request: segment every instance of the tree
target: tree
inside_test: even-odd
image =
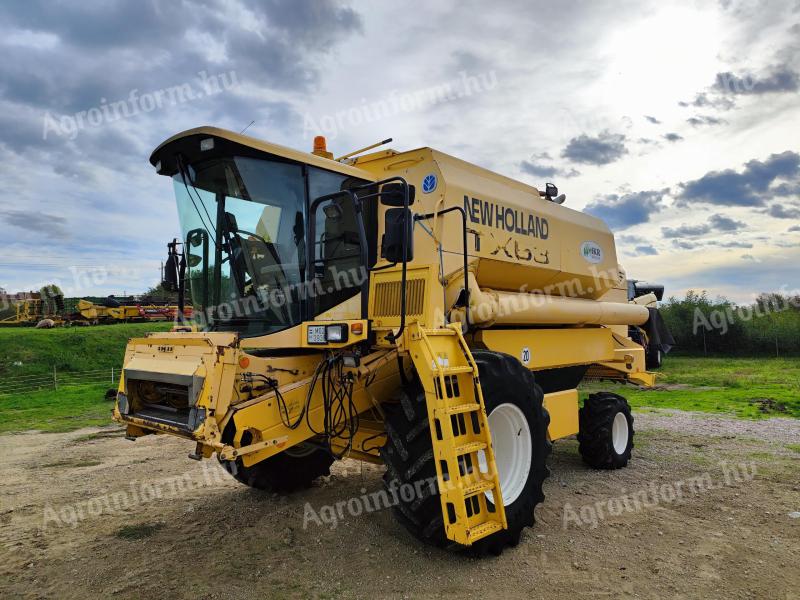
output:
[[[144,292],[143,296],[155,300],[159,300],[177,302],[178,296],[177,292],[169,291],[164,288],[163,283],[160,283],[150,288]]]
[[[59,296],[63,297],[63,292],[59,286],[55,284],[48,284],[40,288],[39,292],[42,299],[50,299]]]

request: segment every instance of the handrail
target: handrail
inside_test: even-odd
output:
[[[467,234],[467,223],[465,210],[460,206],[452,206],[452,207],[439,211],[414,216],[415,221],[425,220],[454,211],[458,211],[461,215],[462,219],[462,239],[464,280],[465,321],[462,333],[468,333],[470,326],[470,314],[469,289],[467,284],[468,276]],[[442,242],[438,241],[441,248]]]

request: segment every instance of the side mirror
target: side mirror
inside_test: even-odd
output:
[[[404,207],[404,184],[397,182],[384,184],[380,191],[380,199],[382,204],[386,206],[397,207]],[[413,204],[415,197],[415,186],[408,184],[409,203],[408,201],[409,206]]]
[[[393,208],[386,211],[385,218],[385,230],[381,245],[381,257],[392,263],[400,263],[404,262],[403,249],[403,239],[407,240],[405,260],[409,261],[413,260],[413,215],[410,210],[403,208]]]
[[[552,200],[554,198],[558,195],[558,188],[554,184],[550,183],[546,183],[545,190],[545,194],[548,198]]]
[[[168,244],[169,251],[167,260],[164,267],[164,275],[162,285],[165,290],[173,292],[178,290],[179,279],[178,275],[179,261],[175,245],[175,241],[174,243]]]
[[[235,234],[239,231],[238,224],[235,215],[229,212],[225,212],[225,219],[228,232]]]
[[[199,255],[189,254],[188,257],[187,263],[190,268],[195,268],[203,262],[203,258]]]

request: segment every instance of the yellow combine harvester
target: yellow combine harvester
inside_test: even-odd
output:
[[[386,465],[386,494],[399,520],[418,538],[439,546],[470,547],[475,553],[498,552],[518,541],[522,528],[534,524],[552,441],[578,433],[581,455],[594,468],[620,468],[628,462],[633,444],[633,420],[626,399],[611,393],[594,394],[579,411],[577,386],[590,368],[594,375],[651,385],[655,377],[646,371],[645,348],[665,350],[667,337],[650,293],[629,302],[628,281],[617,260],[613,235],[598,218],[562,206],[563,199],[549,183],[544,192],[427,147],[404,152],[386,150],[335,161],[320,137],[309,154],[207,126],[180,133],[161,144],[150,158],[158,173],[173,178],[184,241],[171,243],[166,278],[182,294],[190,285],[195,322],[129,342],[113,417],[126,425],[129,439],[159,431],[196,442],[191,459],[217,457],[236,480],[254,488],[285,492],[310,484],[342,456]]]

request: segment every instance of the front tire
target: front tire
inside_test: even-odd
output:
[[[497,435],[492,428],[493,444],[503,495],[514,499],[505,506],[508,528],[478,541],[468,549],[475,555],[500,554],[506,546],[516,546],[524,527],[534,526],[534,507],[544,500],[542,485],[549,472],[545,462],[552,448],[547,436],[549,416],[544,406],[542,389],[535,383],[533,374],[514,357],[500,353],[476,350],[473,355],[478,367],[486,411],[490,422],[497,426]],[[446,538],[437,486],[423,485],[424,481],[436,481],[436,474],[425,394],[418,384],[400,392],[399,403],[386,405],[386,421],[387,441],[380,451],[387,468],[383,483],[389,492],[407,484],[424,492],[407,502],[401,497],[393,508],[395,516],[415,537],[433,546],[464,548]],[[513,441],[513,436],[526,432],[529,439]],[[515,459],[515,451],[522,459]]]
[[[589,396],[579,412],[579,451],[583,459],[589,466],[599,469],[618,469],[626,466],[631,457],[634,433],[633,418],[629,404],[625,398],[613,393],[601,392]]]
[[[330,467],[334,460],[329,452],[307,443],[302,443],[269,458],[248,467],[244,466],[241,458],[231,461],[219,460],[222,465],[237,481],[252,488],[275,493],[288,493],[309,487],[317,477],[330,475]]]

